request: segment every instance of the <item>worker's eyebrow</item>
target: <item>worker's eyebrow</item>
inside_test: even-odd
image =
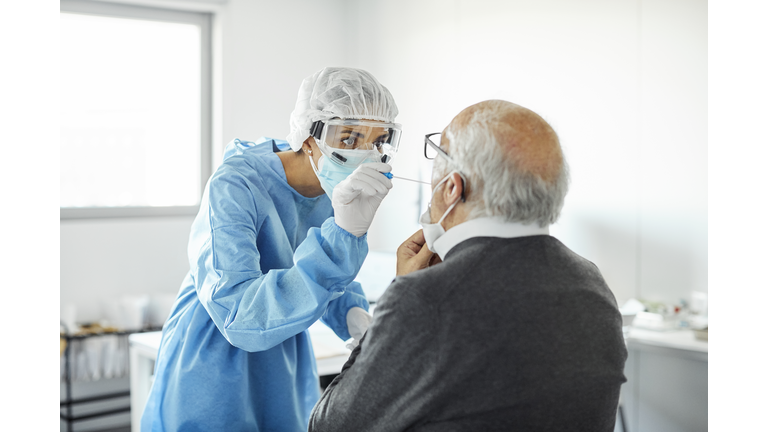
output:
[[[365,134],[355,131],[351,129],[344,129],[341,134],[348,133],[357,137],[364,138],[365,138]]]
[[[344,129],[343,131],[342,129],[342,134],[347,134],[347,133],[353,136],[361,138],[365,138],[365,134],[364,134],[360,132],[354,131],[351,129]],[[383,133],[375,139],[377,140],[375,141],[384,140],[389,136],[389,132],[388,131]]]

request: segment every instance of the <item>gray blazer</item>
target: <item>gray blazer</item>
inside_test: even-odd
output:
[[[354,350],[339,376],[329,385],[311,414],[309,431],[613,431],[627,353],[622,333],[622,321],[615,299],[595,265],[571,251],[554,237],[542,235],[507,239],[483,237],[470,238],[451,249],[442,264],[395,279],[377,305],[374,321],[358,347]]]

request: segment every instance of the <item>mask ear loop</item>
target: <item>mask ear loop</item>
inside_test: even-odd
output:
[[[448,180],[453,173],[459,174],[462,179],[462,186],[464,186],[464,179],[462,174],[458,171],[455,170],[450,173],[442,180],[438,184],[435,188],[435,191]],[[441,224],[453,208],[458,204],[459,200],[457,200],[453,203],[449,207],[436,224]],[[462,194],[461,198],[462,202],[465,202],[464,193],[464,187],[462,190]],[[431,205],[431,199],[430,201],[430,207]]]
[[[307,151],[309,160],[312,168],[317,177],[319,178],[319,172],[315,164],[313,159],[311,150],[309,150]],[[322,154],[321,157],[323,157]]]
[[[459,201],[457,199],[446,211],[437,223],[437,224],[441,224],[450,212],[456,205]]]

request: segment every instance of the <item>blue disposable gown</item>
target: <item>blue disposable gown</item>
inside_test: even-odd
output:
[[[315,198],[307,198],[296,192],[287,182],[282,163],[274,151],[288,143],[280,140],[261,139],[257,144],[236,140],[227,146],[223,162],[208,182],[198,214],[192,226],[188,248],[190,271],[184,279],[172,311],[163,328],[162,340],[156,363],[154,380],[141,422],[141,431],[305,431],[312,408],[319,398],[319,379],[307,328],[319,318],[343,340],[350,339],[346,323],[346,312],[355,305],[368,311],[368,305],[360,284],[353,281],[368,251],[366,236],[356,237],[335,224],[330,201],[325,194]]]

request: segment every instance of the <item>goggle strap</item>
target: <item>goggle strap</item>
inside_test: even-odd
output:
[[[312,136],[316,139],[320,139],[324,126],[324,122],[319,120],[313,123],[310,132],[311,136]]]

